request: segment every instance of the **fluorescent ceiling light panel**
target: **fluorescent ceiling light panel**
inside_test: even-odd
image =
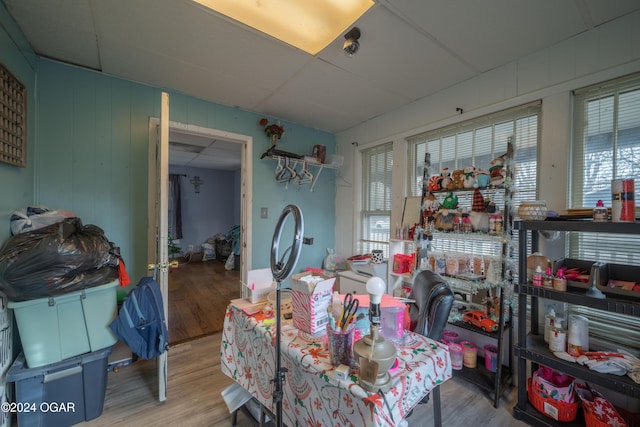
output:
[[[312,55],[316,54],[323,49],[345,31],[374,4],[374,0],[193,0],[204,6],[298,48]]]

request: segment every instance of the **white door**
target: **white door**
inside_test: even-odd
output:
[[[156,270],[156,280],[160,286],[162,294],[165,319],[168,319],[168,158],[169,136],[169,94],[163,92],[161,96],[161,110],[159,123],[156,118],[149,121],[150,146],[149,167],[157,173],[149,175],[149,207],[150,213],[149,217],[156,221],[149,220],[148,241],[148,259],[150,267]],[[167,390],[167,351],[157,358],[158,370],[159,392],[158,401],[165,401]]]

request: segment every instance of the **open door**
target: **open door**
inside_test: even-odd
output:
[[[201,136],[206,138],[222,140],[242,144],[241,193],[241,282],[247,282],[247,271],[252,264],[251,252],[252,216],[252,140],[250,136],[169,121],[169,95],[163,92],[160,119],[152,117],[149,121],[148,201],[148,229],[147,233],[148,263],[150,269],[156,269],[156,279],[161,288],[166,319],[169,323],[168,306],[168,190],[169,153],[169,139],[170,131]],[[167,357],[165,352],[158,360],[159,401],[166,400]],[[247,288],[238,282],[238,297]]]
[[[149,267],[155,270],[155,277],[161,289],[162,294],[165,319],[169,319],[168,314],[168,157],[169,135],[169,93],[162,92],[161,103],[160,120],[151,119],[149,123],[150,141],[149,148],[150,152],[149,161],[149,169],[157,172],[148,176],[156,178],[149,182],[148,210],[153,210],[152,218],[156,221],[149,221],[148,238],[148,255]],[[157,358],[158,370],[158,401],[165,401],[167,396],[167,351]]]

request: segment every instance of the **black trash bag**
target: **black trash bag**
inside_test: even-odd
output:
[[[94,225],[83,225],[79,218],[68,218],[63,221],[41,228],[12,236],[0,250],[0,289],[9,300],[18,302],[60,295],[108,283],[118,278],[118,261],[120,257],[119,249],[106,238],[102,229]]]

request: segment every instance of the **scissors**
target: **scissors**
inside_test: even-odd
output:
[[[353,297],[353,294],[347,293],[344,298],[342,315],[338,326],[344,330],[348,325],[350,321],[355,315],[358,310],[359,306],[359,300]]]

